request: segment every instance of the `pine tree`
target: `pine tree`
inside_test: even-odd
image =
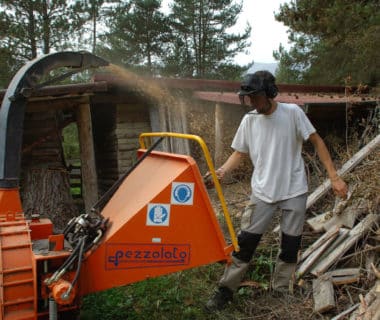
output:
[[[294,82],[337,84],[344,84],[344,79],[349,77],[357,83],[362,82],[374,85],[380,81],[380,61],[378,57],[378,50],[376,44],[380,42],[380,3],[376,0],[366,0],[362,1],[350,0],[299,0],[297,1],[282,5],[276,19],[282,22],[291,29],[290,39],[294,45],[288,52],[280,49],[277,53],[277,57],[280,61],[280,69],[282,73],[278,77],[280,81],[287,80]]]
[[[85,22],[91,17],[83,3],[78,1],[72,2],[64,0],[0,0],[0,52],[6,56],[11,56],[18,67],[27,61],[32,59],[41,54],[46,54],[51,52],[51,50],[61,50],[69,47],[73,47],[73,40],[75,35],[79,35]],[[8,73],[12,74],[15,70],[8,68]]]
[[[240,33],[236,34],[228,32],[228,29],[234,26],[242,9],[242,2],[236,3],[231,0],[222,0],[218,1],[208,0],[174,0],[171,6],[172,13],[170,17],[174,35],[174,40],[167,51],[167,55],[164,59],[166,64],[166,71],[174,74],[178,76],[210,78],[220,77],[225,72],[229,73],[233,70],[239,74],[243,69],[233,64],[232,60],[236,54],[244,51],[249,45],[248,39],[252,28],[247,24],[246,28]]]
[[[101,50],[101,54],[113,62],[132,69],[139,69],[150,74],[156,73],[156,69],[160,62],[160,57],[164,56],[164,44],[170,41],[170,31],[167,18],[160,10],[161,6],[161,0],[135,0],[122,3],[114,12],[113,16],[109,18],[110,30],[105,39],[105,44]]]

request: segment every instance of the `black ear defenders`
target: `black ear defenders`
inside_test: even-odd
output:
[[[275,83],[275,78],[269,71],[263,70],[265,71],[258,71],[254,74],[256,74],[261,78],[262,82],[262,89],[264,90],[267,97],[272,99],[277,96],[278,92],[278,88]]]
[[[278,88],[275,84],[275,77],[268,71],[264,70],[262,71],[258,71],[252,74],[247,74],[241,84],[240,91],[238,92],[239,98],[241,103],[244,104],[244,97],[247,95],[257,95],[265,93],[268,98],[273,98],[277,96],[278,92]]]
[[[278,94],[278,88],[275,84],[274,82],[270,82],[266,80],[264,80],[264,90],[268,98],[275,98]]]

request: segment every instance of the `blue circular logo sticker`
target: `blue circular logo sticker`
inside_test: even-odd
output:
[[[180,203],[186,203],[190,199],[192,195],[192,191],[190,187],[188,185],[182,184],[181,185],[177,185],[174,190],[173,195],[175,200]]]
[[[168,222],[166,221],[168,218],[168,210],[162,205],[156,205],[152,207],[149,212],[149,218],[151,222],[158,225],[161,224],[165,224]]]

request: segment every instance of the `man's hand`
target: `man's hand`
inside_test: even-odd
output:
[[[215,171],[216,175],[219,180],[223,179],[224,175],[225,177],[226,171],[223,167],[221,167],[219,168]]]
[[[213,181],[211,173],[209,171],[204,175],[203,176],[204,182],[206,186],[206,188],[210,189],[214,187],[214,181]],[[225,173],[225,170],[221,167],[215,171],[216,175],[218,179],[219,180],[220,180],[224,177]]]
[[[337,176],[334,178],[330,179],[332,188],[335,194],[343,199],[346,199],[347,197],[348,189],[347,185],[343,180],[341,177]]]
[[[228,172],[229,173],[239,165],[243,157],[247,156],[246,155],[245,153],[237,152],[239,151],[234,151],[227,160],[224,164],[215,171],[218,180],[222,180],[225,176]],[[214,182],[212,179],[211,174],[212,173],[208,172],[203,176],[207,188],[210,188],[214,186]]]

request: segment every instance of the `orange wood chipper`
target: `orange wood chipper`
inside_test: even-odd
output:
[[[230,251],[239,249],[221,190],[206,146],[201,138],[192,135],[169,133],[149,133],[141,135],[138,162],[105,193],[93,207],[91,211],[74,218],[68,223],[62,234],[53,234],[53,226],[49,218],[28,220],[24,216],[19,191],[19,176],[24,115],[27,100],[33,91],[53,81],[40,82],[52,70],[65,67],[72,70],[52,80],[59,80],[81,70],[108,65],[107,61],[86,52],[61,52],[43,56],[26,64],[15,76],[7,89],[0,111],[0,301],[1,307],[0,319],[71,319],[80,306],[81,297],[87,294],[219,261],[228,261]],[[222,206],[232,242],[228,245],[221,230],[210,201],[203,179],[193,157],[157,151],[153,149],[166,137],[192,139],[199,143],[203,151]],[[156,141],[147,149],[144,141],[148,139]]]

